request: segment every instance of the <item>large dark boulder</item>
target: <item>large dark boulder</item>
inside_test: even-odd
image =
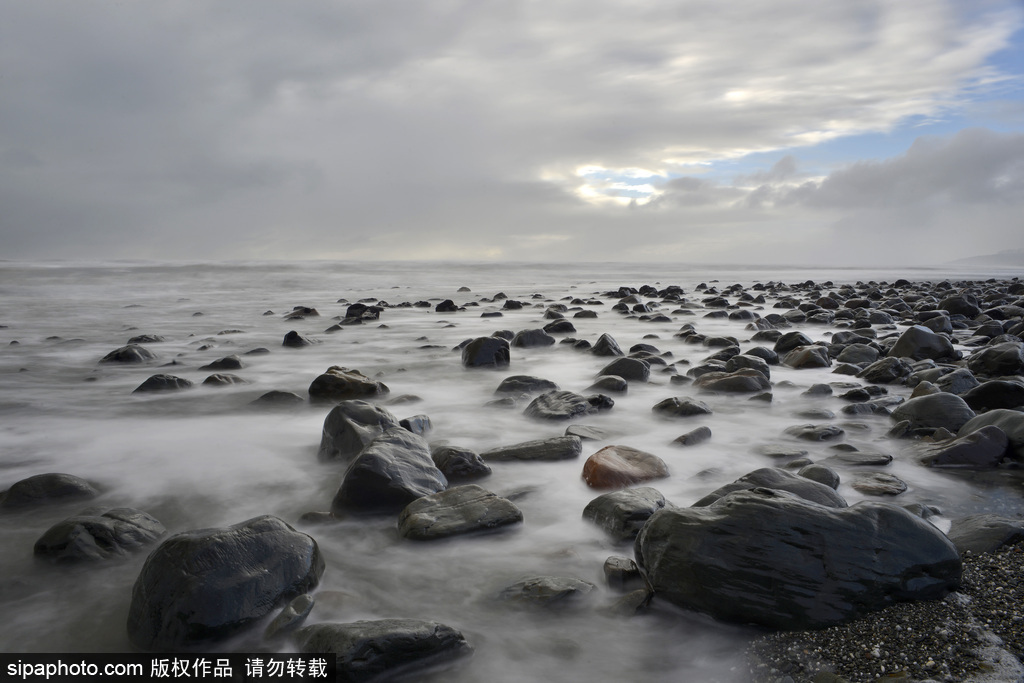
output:
[[[656,597],[685,608],[697,610],[724,621],[756,624],[779,629],[811,629],[842,623],[902,600],[935,599],[960,585],[961,561],[955,545],[936,527],[900,507],[877,503],[860,503],[852,507],[830,508],[782,491],[760,488],[731,493],[708,507],[664,509],[653,514],[634,543],[637,563],[645,572]]]
[[[145,512],[129,508],[116,508],[100,514],[81,514],[66,519],[51,527],[34,543],[34,554],[63,562],[72,562],[86,560],[102,560],[126,555],[154,542],[166,534],[166,530],[160,522]]]
[[[606,493],[590,501],[583,510],[583,518],[593,522],[602,528],[618,542],[632,541],[649,518],[655,512],[670,505],[659,491],[650,487],[635,487]]]
[[[980,349],[972,354],[968,360],[968,368],[977,375],[995,377],[1024,374],[1024,343],[1009,341]]]
[[[793,331],[784,334],[775,342],[773,350],[781,356],[798,347],[803,346],[810,346],[814,344],[813,340],[803,333],[798,331]]]
[[[953,359],[957,357],[951,341],[946,337],[920,325],[914,325],[905,330],[890,349],[887,355],[889,357],[909,358],[916,361],[927,359],[940,360]]]
[[[436,466],[450,482],[454,481],[481,478],[491,474],[491,469],[483,460],[481,456],[470,449],[441,444],[431,448],[431,456]]]
[[[556,339],[542,329],[530,329],[520,331],[514,336],[511,342],[511,346],[522,348],[533,348],[550,346],[556,343]]]
[[[508,340],[498,337],[477,337],[463,347],[461,357],[463,366],[470,368],[480,367],[499,368],[509,367],[510,361],[510,348]]]
[[[313,380],[308,390],[311,401],[322,402],[334,402],[355,399],[362,399],[386,395],[390,390],[385,384],[371,379],[357,370],[337,366],[333,366]]]
[[[938,308],[947,312],[953,315],[960,314],[972,320],[981,313],[981,308],[978,306],[977,299],[971,295],[953,295],[946,298],[939,302]]]
[[[582,440],[577,436],[568,435],[546,439],[534,440],[488,450],[480,454],[484,461],[513,461],[517,460],[532,461],[548,461],[572,459],[578,458],[582,451]]]
[[[550,391],[536,397],[527,407],[524,412],[526,416],[539,419],[554,420],[566,420],[598,412],[600,410],[609,408],[614,404],[609,397],[598,395],[586,397],[567,391]]]
[[[976,432],[989,425],[997,426],[1005,433],[1009,441],[1009,454],[1016,459],[1024,461],[1024,412],[1007,409],[995,409],[974,417],[959,429],[958,436],[962,436]]]
[[[193,381],[168,374],[158,374],[149,377],[131,393],[147,393],[154,392],[173,391],[191,388],[193,385]]]
[[[1024,382],[1007,380],[989,380],[965,392],[961,396],[973,410],[978,411],[997,409],[1010,409],[1024,406]]]
[[[416,540],[430,540],[482,531],[494,530],[524,521],[523,514],[514,503],[474,484],[451,487],[446,490],[416,499],[404,508],[399,515],[398,522],[399,535]]]
[[[703,374],[695,379],[694,386],[705,391],[728,393],[752,393],[764,391],[771,388],[770,381],[761,373],[751,368],[730,373],[714,371]]]
[[[400,427],[391,427],[363,449],[346,471],[342,484],[332,502],[332,511],[335,515],[397,513],[415,499],[447,489],[447,479],[434,464],[428,445],[423,438]]]
[[[89,482],[77,476],[63,473],[47,473],[32,476],[14,483],[7,491],[0,493],[0,508],[17,508],[87,499],[99,495],[99,491]]]
[[[129,344],[109,352],[99,361],[102,363],[113,363],[136,364],[145,363],[156,359],[157,355],[147,348],[136,344]]]
[[[953,520],[947,535],[961,553],[982,553],[993,552],[1004,546],[1017,544],[1024,541],[1024,520],[991,514],[977,514]]]
[[[550,391],[557,391],[560,387],[555,383],[549,380],[533,376],[525,375],[516,375],[504,378],[495,391],[495,394],[520,394],[524,393],[529,394],[540,393]]]
[[[931,467],[946,468],[986,469],[998,466],[1008,452],[1009,441],[1005,433],[996,425],[989,425],[963,436],[932,444],[923,448],[918,457],[921,463]]]
[[[461,632],[441,623],[408,619],[388,619],[376,621],[359,621],[351,623],[323,623],[302,627],[295,632],[293,639],[302,653],[327,653],[335,655],[337,668],[336,681],[346,683],[364,683],[372,681],[396,680],[398,676],[435,667],[442,663],[468,654],[472,651]]]
[[[782,364],[793,369],[822,368],[830,367],[832,363],[827,348],[816,345],[810,345],[808,346],[800,346],[788,351],[782,361]]]
[[[354,457],[366,446],[389,429],[400,425],[399,420],[385,408],[360,400],[348,400],[341,402],[332,409],[325,418],[318,455],[320,460],[347,459]]]
[[[134,646],[145,651],[170,651],[205,650],[253,626],[290,600],[316,586],[324,570],[324,561],[314,540],[274,516],[261,516],[230,527],[189,531],[168,538],[148,557],[134,585],[127,623],[128,636]]]
[[[891,415],[895,422],[910,420],[910,429],[933,429],[944,428],[954,433],[975,416],[974,412],[962,398],[951,393],[940,392],[909,399],[894,408]]]
[[[591,348],[590,352],[595,355],[600,356],[623,356],[624,353],[612,336],[606,333],[601,335]]]
[[[846,507],[847,503],[843,497],[836,492],[834,487],[810,478],[798,475],[779,468],[761,468],[747,474],[733,482],[719,488],[693,503],[693,507],[706,507],[727,495],[736,491],[743,491],[758,488],[765,488],[785,491],[806,500],[830,507]]]
[[[627,357],[623,357],[611,362],[602,369],[597,376],[617,376],[629,381],[648,382],[650,374],[650,363],[641,359]]]

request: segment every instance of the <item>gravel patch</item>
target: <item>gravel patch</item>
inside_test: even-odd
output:
[[[757,638],[748,649],[751,680],[757,683],[863,683],[881,681],[916,683],[933,682],[1024,683],[1024,666],[1020,663],[1024,650],[1024,546],[1011,546],[990,554],[965,555],[962,587],[941,600],[901,603],[848,624],[814,631],[778,632]]]

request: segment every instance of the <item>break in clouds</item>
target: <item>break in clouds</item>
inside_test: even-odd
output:
[[[1018,78],[997,59],[1023,24],[1021,6],[1011,0],[823,3],[806,0],[666,3],[575,2],[483,4],[472,2],[248,2],[189,3],[3,2],[0,50],[5,95],[0,102],[0,248],[5,258],[286,258],[768,261],[842,264],[862,260],[928,264],[965,255],[961,237],[969,226],[974,253],[1019,246],[1024,133],[998,125],[995,110],[1017,107]],[[822,162],[814,150],[861,135],[902,130],[920,124],[922,137],[880,154],[848,151]],[[889,240],[892,252],[863,245],[879,235]]]

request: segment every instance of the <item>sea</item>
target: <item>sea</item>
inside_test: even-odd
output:
[[[749,401],[747,396],[700,396],[691,385],[674,384],[660,365],[646,384],[632,383],[608,411],[567,422],[535,421],[516,408],[488,406],[502,378],[530,374],[582,394],[609,361],[561,343],[541,348],[513,348],[508,369],[466,369],[456,347],[469,338],[543,327],[550,304],[565,304],[579,340],[610,334],[624,351],[639,343],[655,345],[680,375],[716,351],[673,336],[688,323],[707,336],[735,336],[744,350],[757,345],[745,322],[705,317],[703,287],[815,281],[827,290],[861,282],[980,280],[1024,276],[1019,270],[971,268],[900,269],[751,268],[725,265],[382,262],[0,262],[0,490],[36,473],[65,472],[92,481],[102,492],[96,500],[0,513],[0,652],[132,652],[125,626],[133,585],[149,551],[86,566],[56,564],[34,557],[33,544],[49,527],[84,508],[140,508],[160,520],[170,533],[231,525],[264,514],[275,515],[316,539],[327,564],[308,623],[405,618],[436,620],[461,630],[475,653],[451,667],[413,680],[476,681],[743,681],[747,676],[743,647],[758,630],[725,623],[654,600],[648,609],[629,617],[611,608],[621,596],[604,581],[602,567],[608,556],[633,557],[632,546],[616,543],[581,513],[598,494],[581,479],[583,459],[610,443],[655,453],[669,465],[670,477],[651,483],[675,505],[685,506],[756,468],[783,464],[761,454],[767,444],[802,450],[815,462],[833,455],[832,444],[801,443],[783,433],[809,409],[832,409],[849,445],[896,458],[885,470],[908,483],[907,491],[884,502],[934,506],[940,528],[957,515],[990,510],[1016,515],[1023,509],[1020,483],[1012,478],[934,472],[915,463],[906,443],[888,439],[889,417],[845,417],[840,398],[803,395],[813,383],[862,382],[824,369],[772,368],[773,401]],[[316,454],[329,405],[305,403],[291,410],[260,411],[251,402],[272,389],[305,396],[312,379],[337,364],[385,382],[392,392],[379,400],[400,418],[426,414],[433,426],[426,438],[478,451],[563,434],[569,423],[601,427],[608,439],[586,442],[580,461],[492,463],[492,475],[476,482],[496,494],[514,498],[525,520],[514,530],[431,542],[403,540],[389,515],[304,525],[303,513],[327,510],[344,476],[345,463],[319,461]],[[507,585],[538,575],[575,576],[597,587],[577,604],[531,610],[511,609],[496,598]],[[640,297],[670,319],[659,323],[612,310],[620,287],[680,285],[695,307],[687,314],[655,297]],[[674,420],[658,419],[651,406],[671,396],[693,396],[711,405],[713,415]],[[164,338],[146,345],[158,358],[143,365],[100,364],[105,355],[143,333]],[[200,365],[238,354],[244,384],[207,387]],[[379,320],[327,332],[354,302],[385,303]],[[177,392],[132,393],[147,377],[160,372],[191,379],[195,387]],[[713,431],[710,441],[687,449],[672,445],[673,439],[704,424]],[[839,468],[841,494],[852,504],[871,497],[849,487],[856,471]],[[304,348],[282,347],[283,336],[293,330],[320,342]],[[827,340],[835,327],[794,325],[814,340]],[[299,306],[315,308],[319,316],[290,321],[286,315]],[[448,298],[463,309],[441,314],[434,307]],[[525,303],[521,310],[503,310],[500,295]],[[597,318],[572,318],[576,309],[595,310]],[[757,313],[778,312],[771,296]],[[224,643],[225,650],[252,647],[245,641]],[[386,405],[397,396],[415,396],[417,401]],[[889,393],[909,397],[908,387],[892,386]],[[286,643],[260,646],[289,651]]]

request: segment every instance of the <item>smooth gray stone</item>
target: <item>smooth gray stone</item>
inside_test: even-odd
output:
[[[580,438],[576,436],[564,436],[547,439],[535,440],[488,450],[480,454],[485,461],[505,461],[522,460],[529,461],[534,460],[543,461],[562,460],[578,458],[582,451],[582,443]]]
[[[398,520],[398,528],[401,536],[415,540],[430,540],[488,530],[492,530],[523,522],[523,515],[520,509],[510,501],[473,484],[454,487],[414,500],[401,511]]]
[[[508,367],[510,363],[510,346],[507,340],[497,337],[480,337],[473,340],[463,347],[461,357],[463,365],[468,368],[475,368],[479,367],[496,368]]]
[[[368,445],[388,429],[401,426],[398,418],[385,408],[362,400],[346,400],[339,403],[329,412],[324,421],[318,454],[319,460],[350,459],[357,455]]]
[[[957,358],[951,340],[946,337],[920,325],[914,325],[905,330],[890,349],[887,356],[898,358],[908,358],[916,361],[925,359],[942,360]]]
[[[975,413],[961,397],[945,392],[941,392],[909,399],[892,410],[891,417],[896,423],[905,420],[910,420],[912,429],[930,429],[945,428],[955,432],[975,417]]]
[[[650,487],[637,487],[625,489],[604,494],[590,501],[584,509],[583,518],[593,522],[602,528],[618,542],[632,541],[651,515],[658,510],[670,505],[659,491]]]
[[[999,427],[1007,436],[1010,444],[1010,454],[1018,460],[1024,460],[1024,412],[1008,409],[994,409],[975,417],[966,423],[958,432],[958,437],[978,431],[989,424]]]
[[[1017,544],[1024,540],[1024,520],[992,514],[977,514],[953,520],[947,535],[960,552],[983,553],[993,552],[1004,546]]]
[[[519,581],[503,589],[499,596],[501,600],[514,604],[523,605],[533,605],[551,608],[564,606],[572,603],[589,594],[597,588],[594,584],[575,577],[541,576],[536,576]]]
[[[893,496],[901,494],[907,490],[907,484],[894,475],[881,472],[858,473],[850,484],[858,492],[870,495],[884,495]]]
[[[333,402],[349,400],[371,398],[385,395],[389,393],[389,388],[381,382],[373,380],[358,371],[338,366],[333,366],[313,380],[308,389],[310,400],[316,402]]]
[[[480,455],[469,449],[452,446],[443,445],[431,448],[431,456],[436,466],[446,477],[450,481],[480,478],[491,474],[491,469],[483,460]]]
[[[648,382],[650,375],[650,364],[646,361],[637,358],[623,357],[611,362],[603,368],[598,374],[599,377],[611,375],[618,376],[628,381]]]
[[[980,349],[974,352],[968,360],[968,368],[977,375],[981,375],[994,378],[1006,375],[1019,375],[1024,374],[1024,343],[1011,341],[998,344]]]
[[[495,391],[495,394],[516,394],[514,395],[540,393],[559,390],[559,386],[553,382],[542,378],[526,375],[515,375],[503,379]]]
[[[78,515],[65,519],[48,529],[34,544],[34,554],[63,562],[92,561],[124,556],[156,541],[166,534],[166,530],[160,522],[143,511],[129,508],[116,508],[98,515]]]
[[[1003,430],[994,425],[987,425],[975,431],[948,441],[937,443],[923,447],[917,459],[923,464],[931,467],[944,468],[986,469],[998,466],[1009,451],[1009,439]]]
[[[653,413],[671,418],[700,416],[713,414],[713,410],[705,402],[688,397],[671,397],[661,401],[652,408]]]
[[[63,473],[46,473],[33,476],[17,481],[6,491],[0,494],[0,508],[18,508],[92,498],[99,495],[99,491],[89,482],[77,476]]]
[[[824,506],[839,508],[847,506],[847,502],[830,486],[808,478],[777,468],[761,468],[747,474],[733,482],[719,488],[695,502],[691,507],[707,507],[731,493],[759,488],[785,491],[789,493]]]
[[[147,348],[136,344],[129,344],[112,351],[103,357],[100,361],[102,363],[114,363],[137,364],[144,363],[156,359],[157,355]]]
[[[144,393],[181,390],[191,388],[194,383],[190,380],[172,375],[168,374],[156,374],[148,378],[131,393]]]

